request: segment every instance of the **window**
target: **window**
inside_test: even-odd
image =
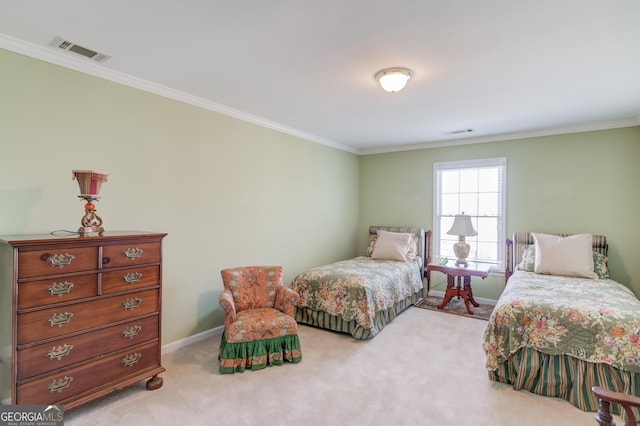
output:
[[[434,163],[434,250],[435,258],[446,257],[455,259],[452,245],[458,241],[457,236],[447,234],[453,223],[455,215],[463,213],[470,216],[477,236],[464,238],[472,248],[467,260],[493,264],[492,270],[504,270],[506,183],[506,158],[494,158],[478,160]]]

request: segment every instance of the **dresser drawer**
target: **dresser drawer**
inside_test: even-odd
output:
[[[1,404],[63,404],[67,410],[90,402],[143,380],[147,382],[148,391],[161,388],[163,380],[158,375],[166,370],[161,365],[161,335],[162,241],[166,234],[140,231],[107,231],[90,236],[40,234],[0,236],[0,394]]]
[[[158,285],[160,281],[160,266],[145,266],[147,267],[130,268],[121,270],[105,272],[102,275],[102,294],[128,291],[144,287]]]
[[[147,243],[119,245],[103,246],[102,262],[103,268],[109,268],[144,264],[151,263],[159,263],[161,259],[161,246],[159,242]]]
[[[18,313],[17,344],[21,345],[55,337],[74,332],[112,323],[112,322],[130,319],[159,311],[159,291],[154,289],[121,295],[108,297],[92,301],[83,302],[26,313]]]
[[[18,284],[18,309],[22,309],[70,301],[88,297],[94,297],[98,295],[98,277],[96,273],[85,275],[80,275],[56,279],[47,279],[34,281],[22,282]]]
[[[148,317],[109,327],[94,333],[87,333],[71,337],[63,338],[55,342],[38,345],[17,351],[18,367],[18,381],[64,367],[147,341],[159,338],[159,319],[158,314]]]
[[[49,250],[27,251],[20,251],[18,255],[18,279],[26,278],[93,270],[98,268],[98,247],[83,247],[73,248],[53,248]]]
[[[154,342],[130,348],[92,363],[55,374],[28,383],[18,384],[17,389],[17,404],[48,404],[61,402],[87,391],[98,389],[109,382],[124,379],[137,373],[155,366],[160,366],[158,342]]]

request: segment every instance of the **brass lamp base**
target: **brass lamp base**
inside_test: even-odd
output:
[[[97,233],[101,236],[105,229],[102,226],[103,221],[97,214],[95,210],[95,206],[92,202],[97,200],[99,198],[96,196],[79,195],[79,198],[84,198],[87,202],[84,207],[85,207],[85,214],[81,220],[81,226],[78,231],[79,236],[84,236],[90,233]]]

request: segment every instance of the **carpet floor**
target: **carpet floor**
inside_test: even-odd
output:
[[[419,308],[434,310],[440,312],[458,315],[483,320],[488,320],[495,306],[481,303],[479,307],[471,306],[473,314],[469,314],[463,299],[455,297],[451,299],[443,309],[438,309],[438,305],[442,302],[443,297],[433,296],[430,295],[422,299],[414,305]]]
[[[371,341],[358,341],[347,335],[300,325],[299,333],[303,356],[302,362],[229,375],[219,375],[217,355],[220,339],[219,331],[205,339],[164,355],[164,385],[156,391],[146,391],[143,382],[65,413],[65,426],[122,426],[293,425],[370,426],[385,425],[538,426],[542,424],[568,426],[595,425],[594,413],[583,412],[562,399],[543,397],[524,391],[515,391],[507,385],[488,380],[481,338],[488,323],[457,315],[448,315],[427,309],[409,308],[393,320]]]

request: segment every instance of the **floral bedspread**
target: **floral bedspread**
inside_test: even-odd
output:
[[[629,288],[609,279],[588,279],[541,275],[530,272],[516,271],[511,277],[490,318],[484,337],[483,347],[487,356],[486,366],[489,371],[494,370],[522,347],[531,347],[543,353],[555,355],[566,354],[589,362],[609,364],[617,368],[633,372],[640,372],[640,302]]]
[[[357,324],[366,329],[373,328],[375,315],[379,312],[391,308],[398,302],[423,290],[418,262],[405,262],[375,259],[362,256],[314,268],[297,276],[291,286],[300,296],[298,306],[328,313],[340,317],[346,321],[355,320]]]

